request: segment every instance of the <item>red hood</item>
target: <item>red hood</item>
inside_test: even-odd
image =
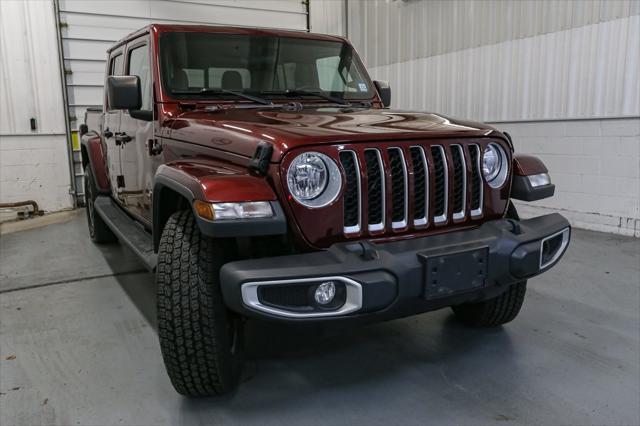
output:
[[[170,138],[201,145],[205,145],[249,157],[253,155],[257,143],[263,141],[271,142],[274,146],[274,154],[271,160],[278,162],[287,151],[307,145],[381,140],[459,137],[480,137],[492,134],[496,136],[501,135],[494,128],[485,124],[452,119],[437,114],[384,109],[348,110],[337,108],[319,108],[292,112],[258,109],[231,110],[212,112],[200,110],[183,113],[168,123],[170,127],[164,135]]]

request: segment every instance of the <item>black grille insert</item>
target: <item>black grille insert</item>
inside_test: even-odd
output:
[[[418,147],[413,147],[410,149],[413,168],[414,178],[413,184],[414,188],[413,194],[414,198],[414,218],[418,220],[421,219],[426,219],[426,186],[427,188],[425,161],[423,154],[422,148]]]
[[[343,203],[344,205],[344,227],[354,228],[359,225],[360,208],[359,191],[360,193],[359,182],[359,172],[356,161],[355,153],[352,151],[342,151],[339,155],[340,159],[345,175],[345,187]]]
[[[464,182],[466,169],[462,155],[462,149],[460,145],[455,145],[451,147],[451,152],[453,163],[454,174],[453,185],[453,202],[452,209],[455,214],[464,210],[464,203],[465,191]]]
[[[446,174],[444,153],[441,147],[437,146],[433,146],[431,150],[434,166],[435,189],[434,196],[434,216],[442,216],[445,214],[446,204]]]
[[[259,300],[264,303],[269,305],[287,307],[302,307],[309,306],[309,300],[308,296],[310,285],[275,285],[271,286],[259,286]]]
[[[390,148],[388,151],[390,165],[391,169],[392,185],[392,221],[396,223],[405,221],[406,201],[406,184],[405,179],[406,168],[403,157],[402,151],[398,148]]]
[[[383,201],[383,180],[382,169],[379,157],[379,152],[373,149],[365,150],[365,160],[367,172],[368,215],[368,222],[370,226],[383,223],[383,212],[384,208]]]
[[[471,164],[472,173],[471,184],[471,209],[472,211],[480,209],[482,185],[480,174],[479,163],[479,145],[470,145],[469,149]]]

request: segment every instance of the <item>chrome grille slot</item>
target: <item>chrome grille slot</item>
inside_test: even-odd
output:
[[[344,231],[346,234],[359,232],[361,227],[361,186],[357,155],[354,151],[341,151],[339,155],[340,159],[345,175],[345,189],[343,199]]]
[[[470,155],[472,176],[471,179],[471,211],[470,213],[472,217],[479,216],[482,214],[483,197],[483,186],[480,160],[481,162],[480,148],[477,144],[468,145]]]
[[[385,181],[383,164],[380,152],[376,149],[367,149],[364,152],[367,175],[368,221],[368,231],[375,231],[383,230],[385,223]]]
[[[463,149],[461,145],[451,145],[451,154],[453,162],[454,179],[453,184],[453,198],[452,202],[453,218],[455,221],[465,217],[467,182],[467,172]]]
[[[414,199],[413,209],[414,225],[419,226],[425,225],[429,222],[427,218],[428,212],[428,202],[429,198],[428,185],[428,165],[423,147],[418,146],[410,147],[414,179],[413,183],[414,189],[413,193]]]
[[[408,187],[407,168],[402,149],[396,147],[388,149],[388,153],[391,172],[392,221],[392,228],[396,229],[405,227],[407,225],[408,207]]]
[[[434,165],[434,176],[435,180],[434,197],[434,223],[442,223],[447,221],[448,193],[448,177],[447,162],[444,149],[442,146],[437,145],[430,147]]]

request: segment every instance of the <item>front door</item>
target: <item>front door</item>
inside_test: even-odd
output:
[[[102,130],[103,138],[103,152],[107,152],[107,167],[111,184],[112,193],[114,197],[118,198],[118,189],[117,185],[118,177],[121,174],[120,167],[121,147],[116,144],[115,137],[116,133],[120,131],[121,110],[112,110],[109,105],[105,89],[104,102],[104,121]],[[124,47],[111,53],[109,63],[107,70],[107,75],[122,75],[124,71]]]
[[[129,111],[122,111],[120,126],[120,132],[115,138],[121,149],[120,169],[122,177],[118,195],[120,200],[131,213],[149,223],[151,222],[151,204],[153,177],[158,159],[152,156],[148,147],[153,139],[154,129],[154,121],[132,117]],[[142,99],[140,111],[152,112],[152,85],[148,36],[144,36],[128,43],[126,55],[126,75],[136,75],[140,77]]]

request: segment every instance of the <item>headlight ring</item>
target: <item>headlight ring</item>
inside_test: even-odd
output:
[[[331,158],[324,154],[317,152],[305,152],[297,156],[290,164],[287,171],[287,184],[290,193],[298,203],[310,208],[318,208],[323,207],[331,203],[336,199],[340,192],[342,184],[342,179],[340,171],[336,164]]]
[[[483,151],[482,160],[482,170],[483,176],[488,185],[494,188],[499,188],[505,184],[508,173],[508,158],[506,153],[500,145],[496,143],[491,143],[487,145]]]

